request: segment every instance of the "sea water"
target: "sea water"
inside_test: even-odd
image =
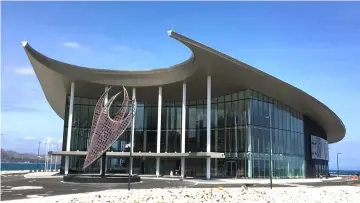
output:
[[[38,163],[40,164],[34,163],[1,163],[1,171],[19,170],[34,170],[45,169],[45,164],[43,163]],[[55,169],[60,167],[60,164],[52,164],[51,167],[51,169]],[[48,169],[50,169],[50,165],[48,165]]]

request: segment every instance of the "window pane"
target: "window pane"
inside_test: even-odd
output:
[[[246,112],[246,120],[245,118],[246,123],[244,124],[249,125],[253,124],[252,123],[251,120],[252,115],[251,117],[251,100],[247,99],[248,100],[244,100],[244,109],[245,107],[244,111]]]
[[[252,91],[252,98],[254,99],[258,99],[258,93],[256,91]]]
[[[224,130],[222,129],[220,130],[218,130],[218,152],[225,152],[225,139]]]
[[[231,95],[226,95],[225,98],[226,103],[227,101],[231,101]]]
[[[291,128],[291,121],[292,123],[291,116],[291,110],[292,110],[288,105],[287,107],[287,115],[288,121],[287,128],[290,132]]]
[[[256,100],[251,100],[252,102],[252,111],[253,109],[252,118],[252,125],[258,126],[259,124],[258,109],[258,101]]]
[[[265,117],[264,119],[263,101],[258,101],[258,109],[259,107],[258,112],[258,116],[259,114],[258,121],[258,125],[261,126],[265,126],[264,121]]]
[[[189,123],[188,125],[189,127],[187,128],[191,129],[195,129],[196,127],[197,122],[196,118],[197,120],[196,111],[196,106],[190,106],[189,109],[189,121],[188,119]]]
[[[285,129],[286,123],[286,119],[285,115],[284,106],[281,102],[280,104],[280,119],[281,119],[279,123],[280,125],[280,129]]]
[[[270,120],[271,120],[269,113],[269,103],[265,102],[263,102],[263,110],[264,122],[264,126],[269,127]]]
[[[228,127],[232,126],[232,125],[234,122],[234,120],[232,116],[231,102],[226,102],[225,105],[225,126]]]
[[[238,125],[241,126],[242,126],[246,124],[245,118],[246,120],[246,114],[244,106],[244,100],[239,100],[238,103],[238,115],[239,121]]]
[[[211,128],[217,127],[216,126],[216,124],[217,120],[216,122],[217,115],[215,115],[217,112],[217,104],[212,104],[211,107]]]
[[[245,94],[244,93],[246,92],[242,91],[238,93],[238,99],[245,99]]]
[[[234,101],[234,100],[238,100],[238,93],[233,93],[231,96],[231,100]]]
[[[232,109],[231,107],[232,111],[233,123],[232,127],[237,126],[239,126],[240,115],[239,117],[238,114],[239,116],[238,111],[238,101],[233,101],[232,104]]]
[[[252,95],[252,91],[250,90],[246,90],[245,93],[245,97],[246,99],[250,99],[252,97],[251,93]]]
[[[218,122],[217,124],[218,128],[223,128],[224,126],[225,121],[224,114],[224,103],[218,103],[218,115],[217,120],[218,118]]]
[[[224,96],[222,96],[218,98],[218,102],[224,102]]]
[[[273,121],[274,119],[274,125],[275,123],[274,127],[278,129],[279,129],[279,123],[278,125],[279,119],[279,112],[278,105],[277,101],[274,101],[273,109],[274,113],[274,117]]]

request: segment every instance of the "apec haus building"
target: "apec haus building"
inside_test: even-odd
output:
[[[86,153],[94,109],[98,99],[108,87],[112,86],[110,95],[122,90],[123,85],[137,101],[137,111],[132,123],[120,138],[110,148],[106,153],[106,172],[121,171],[126,172],[130,163],[130,172],[136,174],[154,174],[160,176],[178,172],[180,176],[214,177],[269,178],[270,170],[270,152],[274,178],[301,178],[314,177],[328,172],[328,145],[342,140],[345,135],[345,127],[339,117],[330,109],[318,100],[299,89],[257,69],[200,43],[173,31],[169,31],[168,35],[186,46],[193,52],[189,59],[172,67],[145,71],[127,71],[96,69],[67,64],[50,58],[36,51],[27,42],[23,42],[23,46],[37,76],[47,100],[52,108],[64,121],[62,151],[52,153],[68,158],[61,160],[65,175],[81,171]],[[99,173],[101,169],[99,159],[82,173]],[[110,113],[114,113],[121,107],[122,101],[115,100]],[[132,150],[133,156],[130,160],[128,150]],[[125,148],[132,141],[130,149]]]

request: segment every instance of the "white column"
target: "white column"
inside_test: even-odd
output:
[[[248,177],[251,178],[252,178],[252,172],[253,168],[252,163],[252,158],[251,154],[252,150],[251,131],[250,123],[251,125],[251,112],[252,114],[251,105],[252,103],[250,99],[248,106],[248,108],[247,115],[248,113],[247,130],[248,128],[247,135],[247,141],[248,155]]]
[[[108,101],[108,93],[106,93],[104,97],[104,105],[106,105]],[[100,165],[100,174],[102,174],[102,157],[98,160],[100,160],[99,167]],[[107,163],[105,159],[105,171],[107,170],[107,164],[106,163]],[[108,86],[105,86],[105,91],[106,91],[110,88]]]
[[[207,76],[207,152],[210,152],[211,148],[211,131],[210,127],[211,123],[211,76]],[[211,159],[209,158],[207,158],[207,167],[206,178],[209,179],[210,179],[211,167]]]
[[[234,115],[235,125],[234,129],[235,131],[235,156],[233,157],[238,157],[238,133],[237,129],[238,131],[237,122],[237,117],[238,116]]]
[[[228,113],[225,107],[224,110],[224,123],[225,127],[224,132],[224,151],[226,156],[226,152],[228,147],[228,141],[229,143],[228,138],[228,131],[226,127],[227,127],[227,113]]]
[[[132,119],[131,132],[131,139],[130,148],[132,154],[134,151],[134,137],[135,121],[135,114]],[[132,176],[133,172],[133,157],[131,157],[130,160],[130,173]],[[132,100],[134,101],[136,97],[136,90],[134,87],[132,90]]]
[[[50,156],[50,172],[52,169],[52,153]],[[52,152],[53,152],[53,146],[51,143],[50,147]]]
[[[181,153],[185,153],[185,136],[186,118],[186,83],[183,83],[182,101],[182,119],[181,140]],[[181,177],[184,178],[185,174],[185,159],[183,156],[181,159]]]
[[[56,172],[57,170],[57,157],[59,156],[55,156],[55,167],[54,168]],[[58,152],[58,144],[56,144],[56,149]]]
[[[45,161],[45,171],[49,170],[48,169],[48,140],[50,139],[47,139],[46,143],[46,147],[45,152],[46,150]]]
[[[269,108],[269,133],[270,137],[269,135],[270,141],[270,175],[272,179],[273,177],[273,139],[271,131],[272,127],[272,106],[270,103]]]
[[[214,149],[215,147],[215,152],[218,152],[218,128],[217,130],[218,124],[217,126],[218,120],[218,112],[216,107],[215,114],[215,124],[214,122],[215,126],[215,142]],[[217,173],[218,162],[218,159],[215,159],[215,176],[219,175]]]
[[[71,81],[70,101],[69,105],[68,120],[67,138],[67,140],[66,151],[70,151],[71,141],[72,123],[73,113],[74,99],[75,83]],[[67,175],[69,170],[69,165],[70,157],[68,156],[66,156],[65,161],[65,175]]]
[[[160,147],[161,141],[160,143],[161,137],[161,118],[162,100],[162,87],[159,87],[158,100],[158,115],[157,132],[157,153],[160,153]],[[156,176],[159,176],[160,164],[160,157],[157,157],[156,160]]]

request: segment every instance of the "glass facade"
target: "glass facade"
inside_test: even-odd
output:
[[[301,114],[294,109],[259,92],[247,90],[216,98],[212,98],[211,111],[211,151],[225,153],[226,159],[211,159],[211,175],[221,177],[256,178],[268,178],[270,173],[270,139],[272,139],[273,149],[273,177],[288,178],[305,177],[304,164],[304,145],[303,118]],[[135,121],[134,152],[156,152],[157,134],[157,117],[158,109],[157,105],[144,103],[138,101]],[[186,129],[185,148],[186,152],[206,152],[206,99],[194,101],[187,101],[186,112]],[[170,102],[164,101],[162,105],[160,152],[180,152],[181,140],[181,119],[182,113],[181,102]],[[71,151],[86,151],[93,113],[97,100],[75,97],[74,104]],[[186,174],[192,176],[206,176],[206,159],[186,159],[185,166]],[[156,158],[134,158],[134,173],[143,174],[155,174]],[[128,158],[107,158],[107,171],[127,171]],[[160,174],[168,175],[172,171],[180,168],[180,158],[176,159],[161,159],[160,168]],[[114,151],[126,151],[125,145],[130,141],[130,126],[120,138],[109,150]],[[70,169],[80,171],[83,161],[81,157],[71,157]],[[66,105],[66,116],[64,120],[64,140],[63,150],[65,150],[67,129],[68,99]],[[85,171],[91,173],[99,172],[99,162],[96,162]],[[111,114],[115,113],[120,107],[122,101],[116,101],[112,105]]]

